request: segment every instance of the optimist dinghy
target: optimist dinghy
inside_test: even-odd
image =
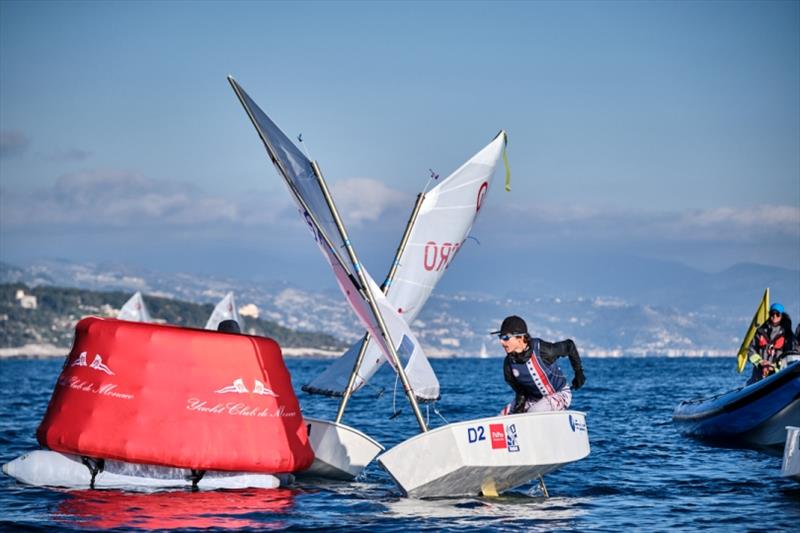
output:
[[[435,286],[451,264],[457,252],[466,240],[488,192],[506,135],[502,132],[492,142],[428,192],[419,195],[399,245],[389,273],[381,288],[387,298],[407,324],[411,324],[421,310]],[[317,476],[350,479],[358,475],[383,448],[370,438],[340,423],[350,396],[370,379],[387,359],[381,348],[368,333],[322,374],[302,388],[305,392],[342,397],[335,422],[307,419],[311,442],[317,458],[308,472]],[[438,380],[423,354],[419,353],[406,362],[405,371],[415,395],[420,401],[433,401],[439,398]],[[323,458],[333,456],[333,463],[327,463]]]
[[[434,374],[418,342],[403,319],[383,294],[364,267],[358,260],[318,165],[307,158],[245,92],[231,76],[227,78],[256,130],[274,166],[286,184],[304,222],[308,225],[319,248],[333,272],[340,289],[363,326],[378,343],[382,351],[397,363],[401,360],[398,351],[410,365],[423,367],[421,374]],[[345,426],[338,421],[330,422],[316,420],[308,426],[318,448],[314,448],[316,464],[308,472],[314,475],[328,475],[336,478],[351,479],[382,450],[380,444],[362,433]],[[412,386],[401,369],[401,379],[405,393],[413,396]],[[415,412],[418,421],[424,424],[418,407]]]
[[[340,288],[356,314],[387,360],[391,362],[397,373],[420,428],[423,433],[385,453],[381,463],[408,494],[421,494],[415,483],[406,481],[407,472],[413,472],[425,456],[420,453],[435,450],[431,457],[439,457],[446,452],[447,438],[440,440],[440,436],[452,434],[451,424],[430,433],[417,403],[417,390],[406,375],[405,366],[429,365],[422,349],[401,313],[386,297],[359,262],[320,170],[316,163],[306,158],[230,76],[229,81],[257,131],[274,165],[288,187],[303,219],[307,222],[323,255],[333,271]],[[521,467],[535,477],[536,472],[549,471],[571,460],[576,460],[588,454],[588,435],[585,449],[563,457],[547,457],[545,464],[535,458],[536,452],[526,452],[519,464],[509,464],[514,471]],[[468,489],[469,495],[481,492],[488,494],[511,487],[505,482],[490,477],[480,482],[484,485]],[[450,483],[423,483],[430,486],[422,491],[426,496],[452,496]],[[582,413],[573,413],[573,417],[580,417],[581,432],[587,431]],[[510,476],[515,487],[527,474]],[[436,471],[435,464],[427,460],[421,466]],[[554,414],[555,419],[570,420],[563,412]],[[563,444],[559,438],[547,444],[558,448]],[[350,465],[335,465],[341,472],[347,472]],[[353,440],[374,447],[362,437]],[[482,199],[480,190],[475,201],[478,208]],[[332,457],[325,461],[331,465],[337,461]],[[315,449],[317,459],[321,459],[321,450]],[[505,147],[505,133],[499,137]],[[358,358],[353,373],[358,373]],[[525,422],[525,436],[530,433]]]
[[[213,310],[204,328],[210,330],[217,330],[220,323],[226,320],[233,320],[238,324],[240,331],[244,331],[244,325],[237,308],[235,301],[233,292],[228,292],[218,303]]]
[[[121,308],[117,316],[118,320],[124,320],[138,322],[144,322],[149,323],[153,321],[144,300],[141,292],[137,291]]]
[[[430,497],[495,496],[501,492],[526,484],[566,464],[585,458],[591,452],[584,413],[573,411],[557,411],[500,416],[449,424],[412,437],[378,457],[378,461],[390,474],[406,496],[420,498]]]

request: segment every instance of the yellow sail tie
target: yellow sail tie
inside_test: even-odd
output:
[[[507,156],[507,148],[508,138],[507,134],[504,134],[504,144],[502,156],[506,174],[505,175],[505,190],[509,193],[511,190],[511,178],[510,169]]]

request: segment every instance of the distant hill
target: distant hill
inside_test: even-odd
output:
[[[469,272],[456,266],[432,296],[412,327],[430,357],[477,355],[485,344],[490,355],[502,355],[496,340],[487,333],[497,328],[505,315],[514,314],[525,317],[533,334],[549,340],[573,338],[582,352],[592,355],[730,355],[736,351],[765,287],[770,287],[773,300],[783,302],[795,322],[800,316],[800,272],[762,265],[740,264],[720,272],[705,272],[673,262],[621,256],[594,257],[578,253],[544,257],[537,263],[498,262],[503,277],[474,279],[474,291],[447,291],[447,280]],[[92,265],[53,260],[37,262],[23,268],[0,264],[0,282],[16,282],[38,287],[55,285],[116,292],[123,298],[140,289],[148,300],[158,297],[203,305],[202,320],[158,315],[153,306],[154,314],[171,322],[203,324],[212,303],[216,303],[227,291],[234,291],[239,304],[253,303],[261,310],[260,318],[290,330],[318,331],[349,343],[359,339],[364,331],[337,289],[316,290],[280,282],[165,273],[116,264]]]
[[[89,315],[114,317],[131,294],[119,291],[97,291],[41,285],[31,287],[22,283],[0,283],[0,348],[12,348],[32,344],[50,344],[67,349],[71,346],[75,325],[81,318]],[[293,330],[267,320],[244,317],[245,329],[248,333],[275,339],[283,348],[312,348],[320,350],[340,351],[347,347],[344,342],[328,334]],[[153,318],[170,324],[187,327],[202,328],[213,310],[213,304],[199,304],[163,297],[144,295],[145,302]],[[16,298],[18,290],[36,297],[36,309],[25,309]]]

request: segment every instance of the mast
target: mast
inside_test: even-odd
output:
[[[381,287],[384,294],[387,294],[396,273],[399,263],[400,258],[403,254],[410,236],[411,231],[416,221],[418,213],[425,198],[424,192],[417,195],[416,202],[398,247],[391,267],[386,279]],[[338,409],[335,421],[339,423],[343,417],[344,411],[351,395],[355,382],[356,377],[361,366],[369,343],[371,338],[369,331],[367,331],[362,341],[355,363]]]
[[[395,363],[398,374],[419,425],[422,432],[427,432],[427,427],[398,355],[393,341],[380,311],[375,303],[373,295],[348,236],[320,170],[316,162],[312,160],[311,165],[332,215],[335,223],[345,244],[349,256],[356,269],[356,273],[367,297],[367,301],[378,322],[381,332],[385,339],[391,356]]]

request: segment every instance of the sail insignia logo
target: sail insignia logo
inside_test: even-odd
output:
[[[579,431],[586,432],[587,429],[585,421],[579,419],[570,414],[568,418],[571,429],[574,432]]]
[[[96,354],[92,362],[87,364],[87,352],[85,351],[80,353],[74,362],[69,367],[87,367],[111,375],[115,375],[108,365],[103,363],[102,357],[100,354]]]
[[[236,378],[232,384],[221,388],[213,392],[220,394],[233,393],[247,394],[251,392],[255,394],[267,396],[278,397],[276,393],[267,387],[258,379],[254,379],[254,386],[252,391],[250,391],[244,383],[243,378]]]
[[[506,432],[507,448],[509,452],[518,452],[520,449],[518,442],[518,437],[516,429],[515,424],[509,424],[506,428]]]
[[[489,424],[489,430],[492,449],[504,449],[510,452],[520,452],[517,429],[515,424],[510,424],[506,425],[502,424]]]
[[[490,424],[489,429],[491,444],[492,449],[506,449],[507,445],[505,431],[505,426],[502,424]]]

